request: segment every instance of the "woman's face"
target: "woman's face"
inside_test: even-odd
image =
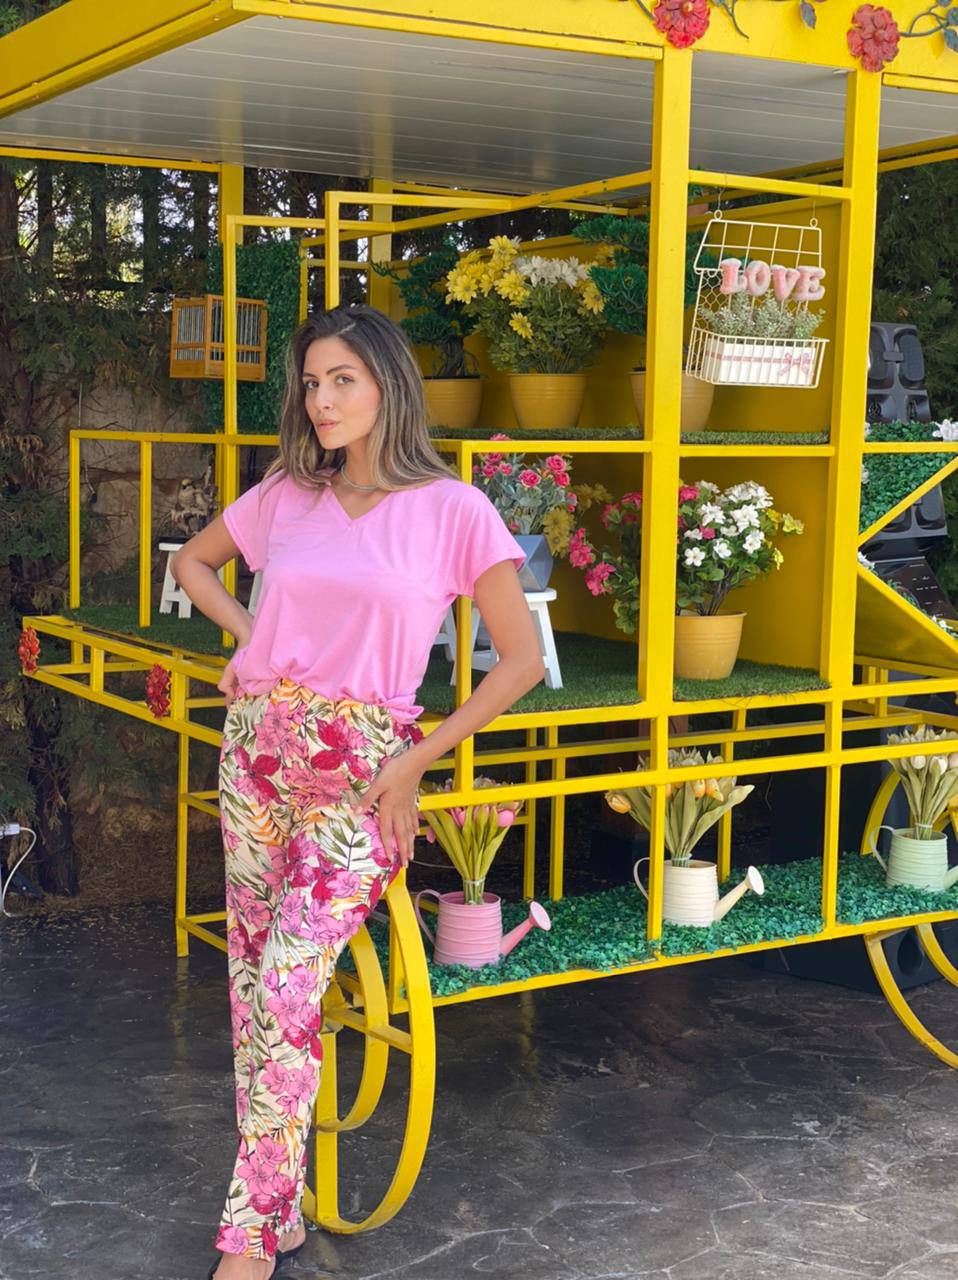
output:
[[[303,372],[306,411],[321,445],[328,450],[344,448],[369,435],[375,423],[381,402],[381,392],[369,369],[355,352],[340,338],[330,337],[313,341],[306,351]]]

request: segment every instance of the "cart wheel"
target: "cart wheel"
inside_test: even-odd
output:
[[[430,1131],[435,1087],[435,1033],[431,991],[422,939],[405,882],[405,872],[400,872],[383,897],[390,914],[390,973],[389,990],[369,931],[363,926],[349,943],[357,973],[338,972],[324,999],[323,1063],[315,1113],[315,1187],[304,1190],[303,1213],[327,1231],[356,1234],[382,1225],[398,1212],[410,1195],[421,1168]],[[339,1134],[365,1124],[375,1111],[385,1086],[390,1048],[410,1055],[410,1076],[405,1131],[399,1159],[389,1187],[377,1207],[366,1218],[353,1222],[340,1217],[338,1187]],[[349,1028],[363,1035],[364,1057],[361,1081],[351,1108],[340,1117],[337,1099],[337,1042],[341,1029]],[[390,1023],[390,993],[406,1012],[408,1029]],[[405,1002],[399,996],[400,982],[405,987]]]
[[[882,945],[885,939],[903,931],[899,930],[886,930],[866,935],[864,939],[869,959],[882,991],[896,1015],[911,1035],[951,1068],[958,1068],[958,1055],[933,1035],[917,1016],[895,981]],[[951,985],[958,986],[958,971],[945,954],[929,923],[914,926],[927,957],[939,972]]]
[[[898,986],[889,966],[883,946],[884,940],[904,930],[879,930],[864,936],[864,941],[871,965],[882,991],[899,1020],[916,1039],[949,1066],[958,1069],[958,1056],[931,1033],[916,1015]],[[861,848],[863,854],[870,854],[870,838],[883,822],[891,799],[900,781],[898,774],[892,771],[882,782],[875,796],[866,821]],[[913,926],[926,955],[941,975],[952,985],[958,986],[958,971],[945,954],[930,923],[924,923]],[[936,825],[937,830],[943,830],[950,816],[953,830],[958,834],[958,814],[954,810],[940,818]]]

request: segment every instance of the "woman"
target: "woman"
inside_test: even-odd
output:
[[[429,442],[421,376],[401,329],[369,306],[335,309],[308,319],[292,338],[278,457],[262,480],[176,553],[173,574],[200,610],[236,637],[239,646],[218,683],[228,702],[220,769],[220,810],[225,844],[229,975],[235,1057],[239,1151],[217,1240],[216,1280],[266,1280],[306,1239],[300,1213],[307,1140],[319,1078],[321,1001],[341,951],[414,848],[418,785],[427,767],[506,710],[544,675],[539,648],[517,576],[523,553],[484,494],[454,477]],[[446,608],[460,594],[473,595],[500,659],[468,700],[425,739],[417,727],[415,697]],[[216,570],[239,553],[263,578],[255,619],[221,586]]]

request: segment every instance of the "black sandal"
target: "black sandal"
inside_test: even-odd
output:
[[[306,1239],[301,1244],[289,1250],[282,1250],[278,1249],[275,1255],[276,1265],[274,1269],[274,1274],[283,1263],[299,1254],[305,1246]]]

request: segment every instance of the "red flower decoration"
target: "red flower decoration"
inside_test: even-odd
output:
[[[666,36],[668,42],[677,48],[687,48],[693,45],[708,29],[710,19],[708,0],[658,0],[653,9],[653,19],[655,27]]]
[[[153,715],[158,719],[167,716],[170,711],[170,675],[168,671],[157,663],[148,672],[145,683],[146,689],[146,703]]]
[[[852,55],[859,60],[865,70],[879,72],[897,56],[899,49],[899,30],[893,15],[886,7],[863,3],[853,14],[853,25],[847,33],[847,44]]]
[[[40,648],[37,633],[33,628],[28,626],[23,629],[20,635],[18,643],[18,654],[23,674],[33,674],[37,670]]]

